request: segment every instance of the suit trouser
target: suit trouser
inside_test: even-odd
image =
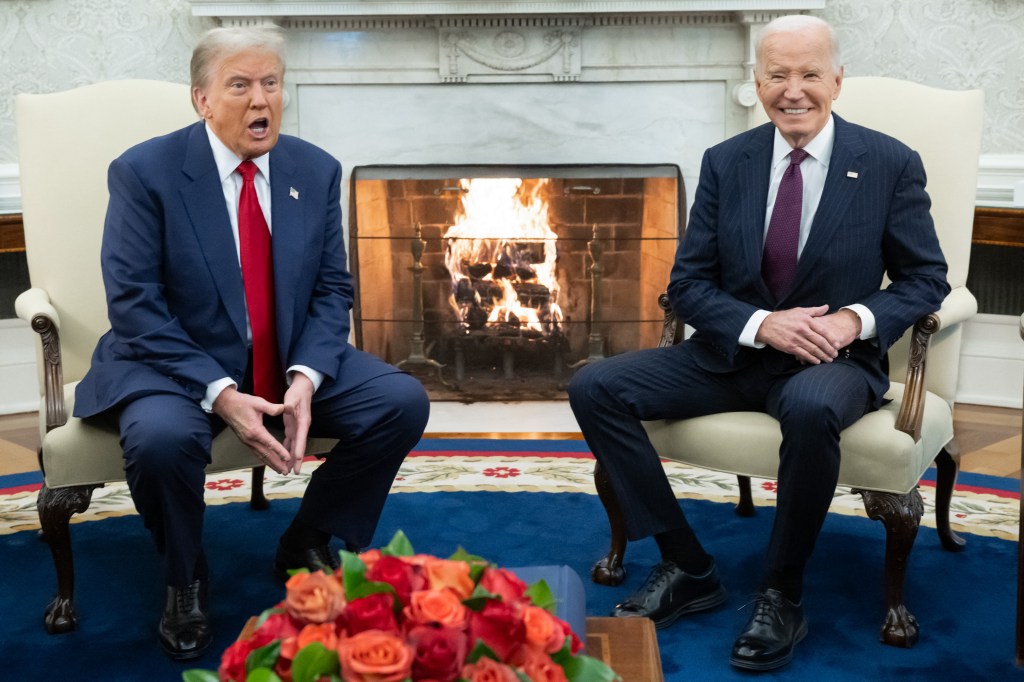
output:
[[[339,443],[312,474],[296,516],[298,521],[341,539],[347,548],[354,551],[369,546],[391,485],[404,458],[421,437],[429,412],[429,402],[421,383],[405,373],[391,371],[326,400],[313,400],[310,437],[339,438]],[[175,394],[154,394],[134,400],[120,411],[121,438],[128,484],[136,507],[164,559],[167,585],[185,586],[192,581],[195,564],[202,551],[205,469],[209,462],[212,438],[226,426],[218,417],[205,413],[194,400]]]
[[[584,366],[568,386],[570,403],[590,450],[606,470],[623,512],[628,536],[632,540],[689,526],[657,455],[640,421],[663,419],[680,419],[731,411],[762,411],[779,420],[782,432],[776,513],[768,550],[767,569],[774,572],[791,567],[801,571],[810,556],[835,491],[840,463],[839,433],[872,408],[872,393],[860,367],[839,361],[806,367],[792,374],[774,374],[759,360],[747,367],[727,373],[711,373],[697,364],[690,342],[619,355]]]

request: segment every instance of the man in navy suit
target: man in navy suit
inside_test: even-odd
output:
[[[759,596],[732,650],[730,662],[741,669],[769,670],[786,664],[808,629],[801,606],[804,571],[839,479],[839,432],[882,403],[888,386],[886,351],[918,318],[938,309],[948,290],[945,262],[934,230],[920,156],[896,140],[845,121],[831,112],[832,101],[839,97],[843,76],[835,35],[827,22],[808,16],[788,16],[769,23],[756,40],[756,90],[771,122],[725,141],[706,151],[686,233],[679,246],[668,289],[673,310],[697,331],[682,344],[613,357],[584,367],[569,386],[570,402],[588,444],[607,472],[622,506],[630,539],[654,536],[663,558],[638,591],[616,607],[614,616],[647,616],[663,627],[685,614],[713,608],[726,601],[715,565],[688,524],[640,421],[683,418],[730,411],[763,411],[778,419],[782,430],[777,507]],[[772,217],[784,223],[788,214],[792,238],[789,268],[781,267]],[[885,274],[892,282],[881,289]]]
[[[430,406],[422,386],[412,377],[347,343],[354,285],[347,269],[340,214],[340,164],[327,153],[299,139],[279,134],[283,105],[283,39],[272,31],[220,27],[205,34],[192,55],[192,100],[203,121],[131,148],[109,166],[110,195],[101,255],[111,329],[99,340],[89,371],[76,390],[75,416],[111,420],[119,425],[127,478],[135,505],[152,535],[165,564],[166,605],[159,627],[159,642],[173,659],[190,659],[201,655],[211,642],[207,610],[208,570],[202,543],[204,475],[213,437],[227,426],[254,452],[254,459],[282,474],[299,473],[308,436],[341,439],[312,475],[297,514],[281,538],[273,565],[280,576],[292,568],[333,569],[339,564],[327,545],[333,535],[352,551],[368,546],[397,469],[424,430]],[[264,243],[268,242],[272,269],[270,334],[276,333],[278,376],[270,376],[280,389],[268,398],[253,393],[253,298],[240,261],[240,216],[259,218]],[[245,167],[259,204],[240,202]],[[264,422],[283,427],[283,442],[275,438]]]

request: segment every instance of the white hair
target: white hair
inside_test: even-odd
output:
[[[760,66],[762,57],[762,48],[765,38],[771,35],[783,33],[794,33],[809,29],[825,29],[828,36],[831,49],[832,65],[833,71],[838,73],[842,65],[838,38],[833,28],[827,21],[815,16],[798,14],[779,17],[768,23],[757,35],[755,39],[755,52],[756,68]]]

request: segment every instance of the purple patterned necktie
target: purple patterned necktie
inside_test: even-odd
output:
[[[788,291],[796,270],[802,208],[803,186],[800,164],[809,154],[802,149],[793,149],[790,154],[790,164],[784,173],[778,190],[765,242],[762,263],[762,277],[777,300],[780,300]]]

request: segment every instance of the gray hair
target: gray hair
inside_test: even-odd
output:
[[[190,72],[192,88],[202,88],[207,86],[217,64],[224,58],[252,49],[262,50],[275,54],[281,65],[283,75],[285,64],[283,53],[284,47],[284,39],[280,31],[274,28],[230,27],[218,27],[209,30],[201,37],[192,54]]]
[[[826,20],[810,15],[786,15],[775,19],[768,23],[757,35],[755,39],[755,68],[759,68],[761,63],[763,42],[768,36],[781,33],[793,33],[808,29],[826,29],[831,48],[832,66],[834,72],[838,73],[842,65],[838,38],[833,28]]]

